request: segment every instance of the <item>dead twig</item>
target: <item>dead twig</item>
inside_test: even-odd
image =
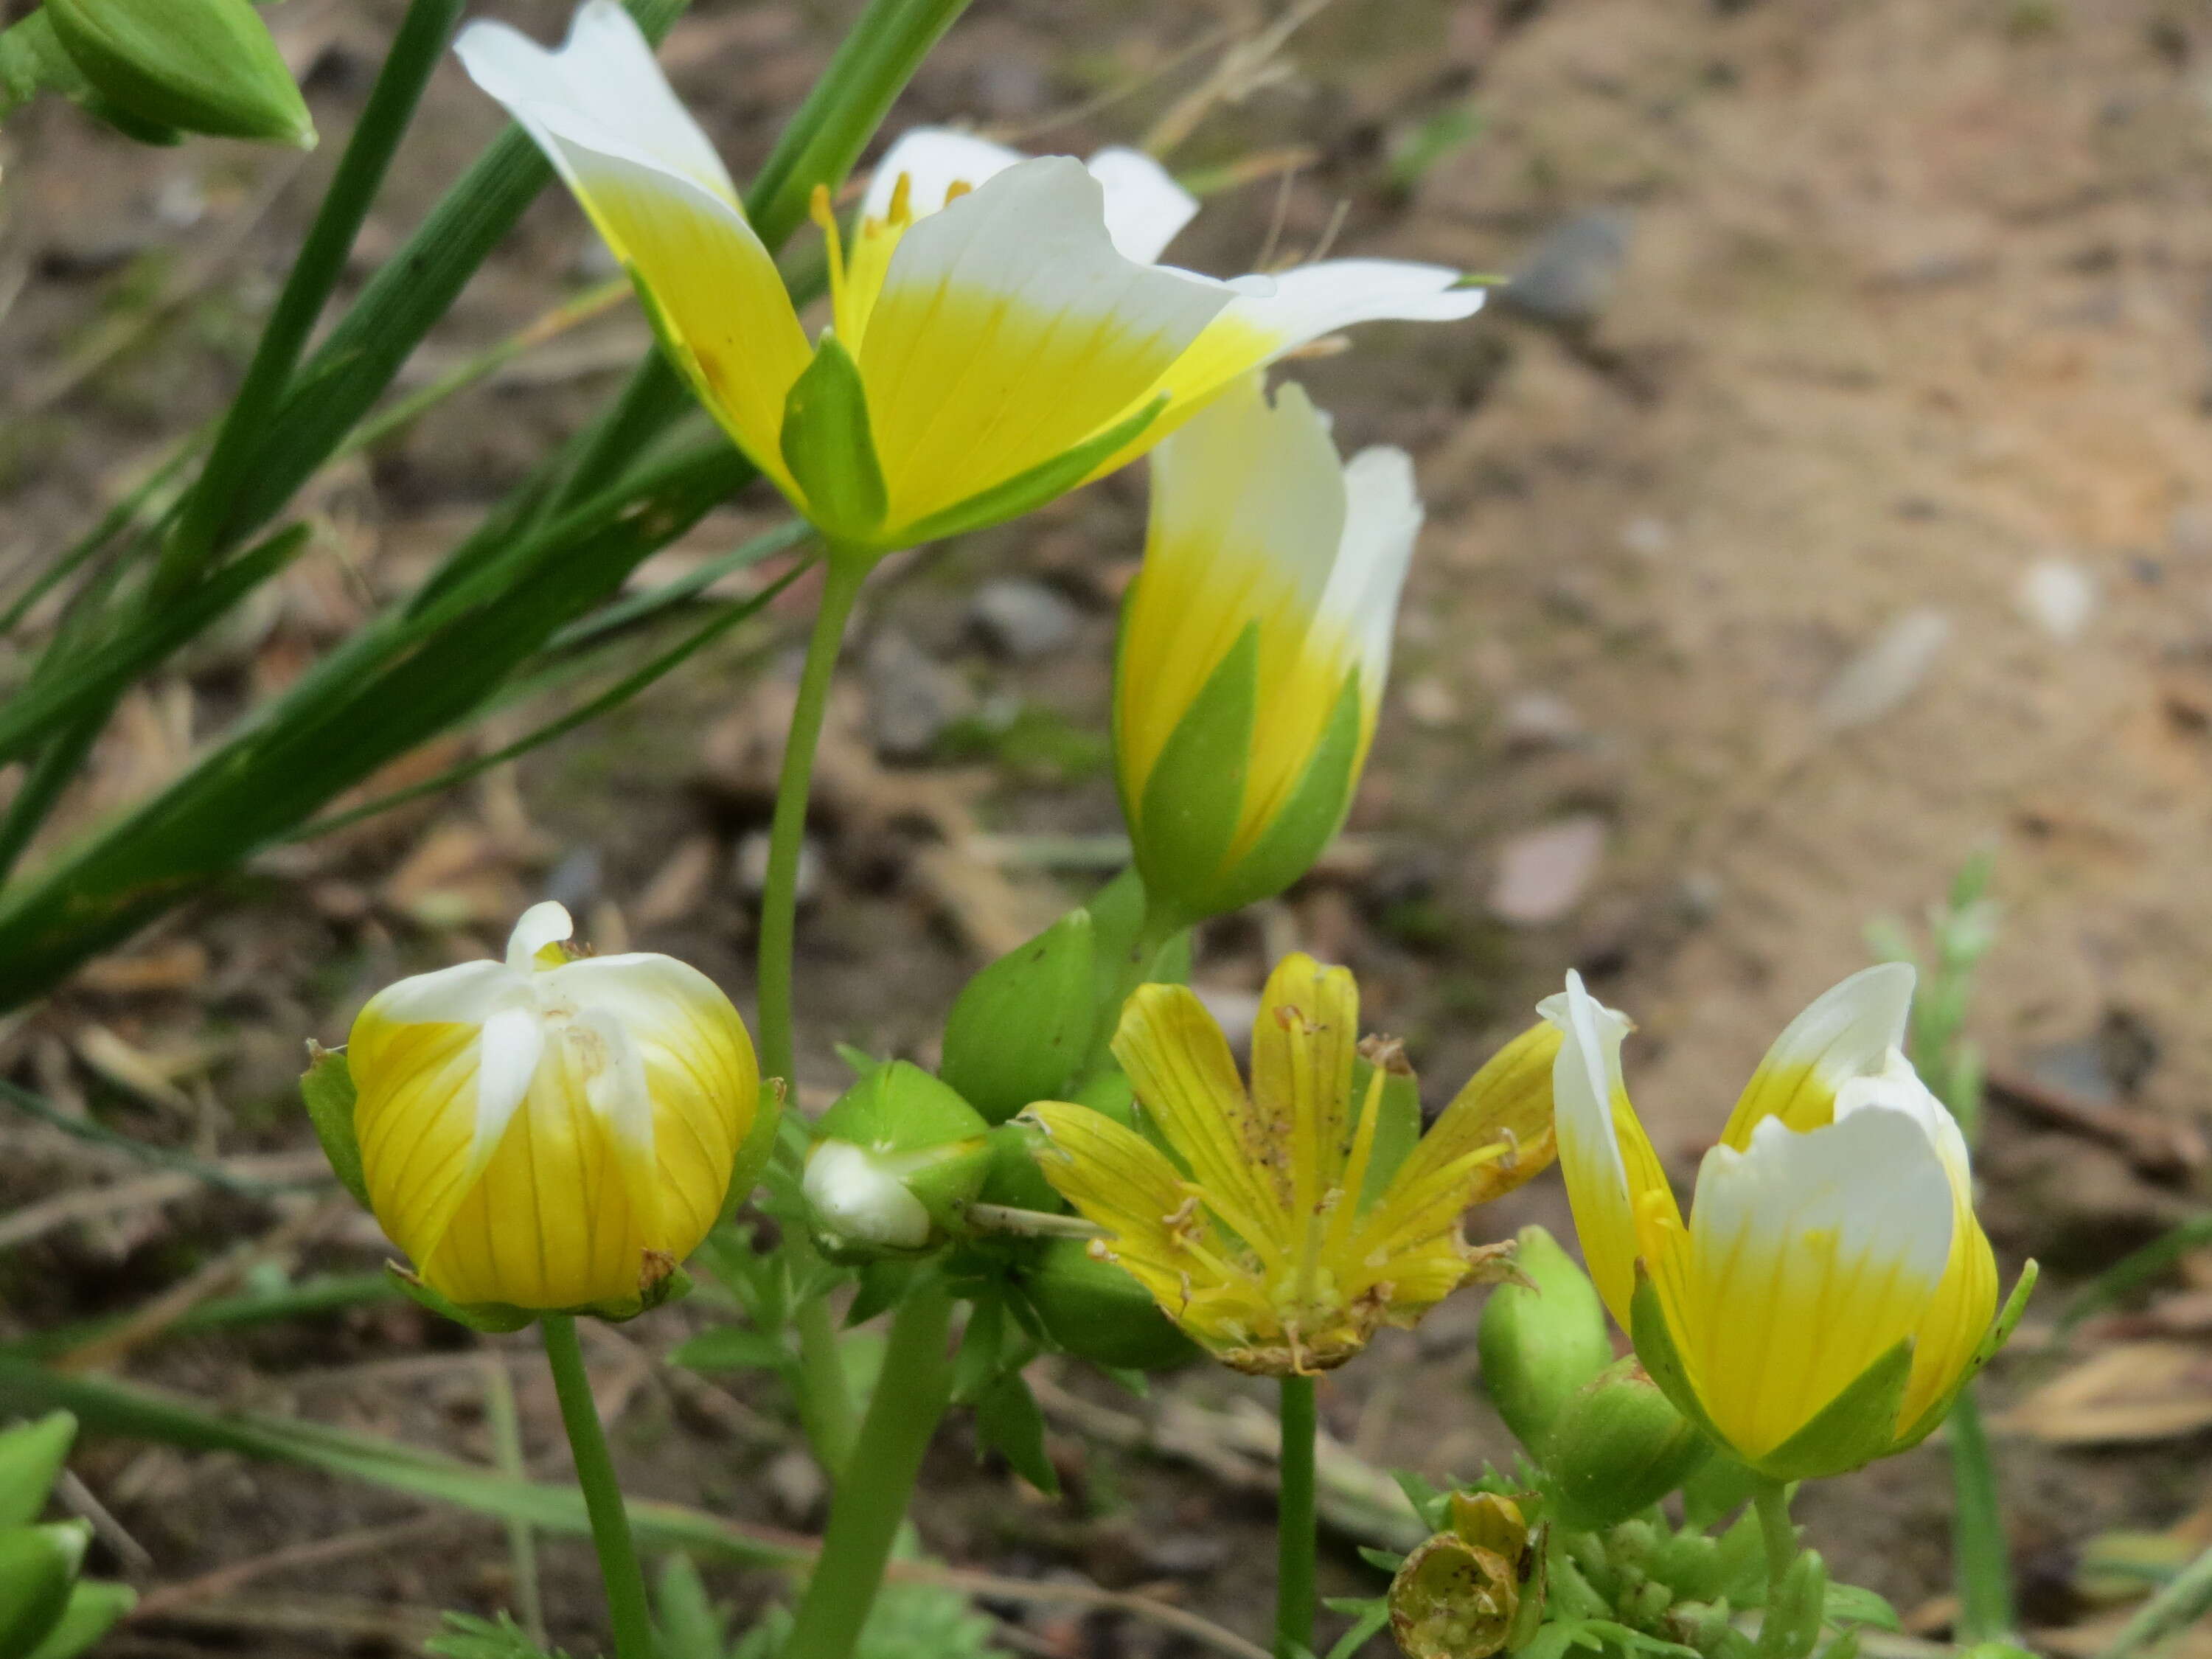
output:
[[[24,1206],[0,1218],[0,1249],[23,1244],[71,1224],[98,1219],[133,1210],[161,1206],[203,1191],[209,1183],[202,1174],[179,1171],[151,1175],[106,1186],[80,1189]],[[219,1166],[228,1176],[265,1181],[303,1180],[329,1170],[320,1152],[230,1158]]]
[[[2146,1110],[2100,1103],[2024,1073],[1993,1069],[1985,1080],[1989,1097],[2046,1124],[2078,1133],[2112,1146],[2145,1176],[2171,1178],[2192,1174],[2205,1164],[2209,1152],[2202,1132],[2193,1125]]]
[[[436,1510],[398,1522],[362,1528],[278,1549],[214,1570],[193,1578],[154,1589],[143,1596],[127,1618],[128,1623],[172,1616],[180,1610],[234,1593],[260,1578],[276,1572],[327,1565],[415,1542],[465,1523],[489,1525],[491,1518],[455,1510]]]

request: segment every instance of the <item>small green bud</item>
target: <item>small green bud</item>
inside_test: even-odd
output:
[[[1510,1428],[1531,1453],[1540,1452],[1553,1419],[1573,1394],[1613,1362],[1604,1308],[1591,1281],[1542,1227],[1532,1225],[1522,1229],[1514,1264],[1528,1283],[1506,1283],[1492,1290],[1480,1326],[1479,1345],[1483,1386]]]
[[[44,9],[64,49],[104,102],[137,124],[313,148],[317,134],[300,91],[262,21],[248,0],[47,0]]]
[[[902,1060],[879,1067],[858,1081],[816,1125],[816,1142],[806,1164],[803,1188],[817,1243],[833,1260],[854,1261],[927,1253],[944,1243],[981,1190],[994,1162],[988,1124],[960,1095],[934,1076]]]
[[[1118,1369],[1152,1371],[1172,1369],[1195,1360],[1200,1352],[1158,1307],[1148,1291],[1121,1267],[1091,1255],[1086,1241],[1065,1237],[1046,1243],[1034,1264],[1020,1271],[1018,1279],[1054,1342],[1067,1352],[1095,1364]]]
[[[58,1411],[36,1420],[17,1425],[0,1434],[0,1528],[27,1526],[39,1519],[74,1439],[77,1420],[69,1412]]]
[[[1553,1419],[1541,1460],[1553,1479],[1554,1498],[1562,1523],[1579,1529],[1599,1529],[1624,1522],[1676,1489],[1711,1454],[1711,1445],[1701,1432],[1680,1415],[1632,1358],[1618,1361],[1575,1394]]]
[[[1035,1101],[1064,1098],[1088,1048],[1092,1024],[1093,926],[1087,909],[1072,910],[1039,935],[981,969],[961,991],[947,1019],[940,1075],[994,1123],[1003,1122]]]

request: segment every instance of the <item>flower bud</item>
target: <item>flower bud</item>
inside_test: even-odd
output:
[[[1283,386],[1272,404],[1256,374],[1232,386],[1154,453],[1152,520],[1143,567],[1129,596],[1116,659],[1114,732],[1121,800],[1146,894],[1190,920],[1224,913],[1280,892],[1306,872],[1344,820],[1376,724],[1401,589],[1422,517],[1409,459],[1400,451],[1374,448],[1341,464],[1323,417],[1295,385]]]
[[[149,126],[313,148],[317,136],[301,95],[260,17],[247,0],[47,0],[44,9],[64,51],[102,100],[131,120]]]
[[[960,991],[947,1020],[940,1075],[992,1123],[1003,1122],[1035,1101],[1063,1098],[1086,1055],[1093,1020],[1093,927],[1089,911],[1078,908],[1030,940],[983,969]]]
[[[988,1121],[952,1088],[911,1063],[898,1060],[877,1067],[848,1090],[816,1126],[816,1143],[809,1156],[802,1187],[818,1244],[833,1260],[853,1261],[922,1254],[942,1244],[976,1197],[992,1169],[994,1152]]]
[[[1531,1224],[1521,1231],[1515,1263],[1524,1283],[1508,1282],[1492,1290],[1480,1325],[1479,1344],[1483,1387],[1514,1434],[1534,1453],[1543,1448],[1553,1419],[1574,1393],[1613,1362],[1603,1304],[1590,1280],[1544,1228]]]
[[[0,1531],[0,1655],[10,1659],[32,1654],[58,1624],[68,1607],[90,1532],[82,1521],[44,1525],[26,1525]]]
[[[436,1299],[508,1327],[543,1310],[628,1317],[681,1285],[678,1269],[732,1201],[748,1192],[773,1142],[777,1104],[761,1102],[754,1051],[736,1009],[703,974],[665,956],[641,953],[569,959],[568,912],[544,902],[519,920],[503,961],[471,963],[399,981],[373,998],[355,1022],[346,1057],[354,1103],[351,1151],[371,1208]],[[319,1133],[343,1138],[343,1117],[325,1101],[314,1112]],[[346,1175],[343,1144],[332,1161]]]
[[[1540,1460],[1552,1479],[1556,1512],[1565,1527],[1588,1531],[1610,1527],[1643,1510],[1680,1486],[1711,1454],[1711,1442],[1677,1412],[1633,1358],[1618,1361],[1570,1397],[1554,1417],[1545,1438]]]
[[[1034,1263],[1020,1269],[1017,1279],[1055,1343],[1070,1353],[1103,1366],[1144,1371],[1165,1370],[1197,1359],[1200,1351],[1161,1310],[1148,1291],[1119,1267],[1093,1254],[1087,1241],[1064,1237],[1046,1243]]]

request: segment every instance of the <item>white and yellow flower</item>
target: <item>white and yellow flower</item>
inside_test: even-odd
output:
[[[1024,1115],[1045,1132],[1037,1164],[1064,1199],[1107,1234],[1089,1247],[1095,1260],[1118,1264],[1152,1294],[1162,1311],[1224,1364],[1255,1375],[1309,1374],[1345,1364],[1384,1325],[1409,1326],[1462,1282],[1504,1277],[1511,1245],[1469,1247],[1461,1230],[1468,1209],[1510,1190],[1548,1166],[1553,1154],[1546,1078],[1559,1037],[1539,1024],[1492,1058],[1422,1134],[1416,1087],[1395,1046],[1375,1053],[1364,1086],[1355,1087],[1359,1045],[1358,989],[1351,973],[1294,953],[1270,974],[1254,1024],[1249,1092],[1218,1025],[1187,986],[1142,984],[1125,1003],[1112,1047],[1159,1142],[1087,1105],[1039,1102]]]
[[[695,969],[662,954],[569,957],[570,916],[558,903],[529,908],[515,925],[504,960],[473,962],[400,981],[374,997],[354,1022],[346,1057],[356,1093],[353,1131],[371,1209],[431,1290],[460,1307],[628,1312],[650,1303],[720,1216],[737,1175],[748,1184],[773,1136],[774,1104],[763,1112],[754,1050],[738,1014],[718,988]]]
[[[1282,386],[1271,404],[1257,373],[1243,376],[1153,453],[1152,520],[1143,566],[1127,601],[1116,662],[1114,721],[1118,783],[1146,893],[1193,918],[1226,912],[1280,891],[1310,867],[1345,817],[1375,730],[1401,591],[1423,516],[1408,457],[1397,448],[1370,447],[1341,465],[1323,417],[1295,385]]]
[[[1917,1443],[1939,1424],[1959,1390],[2008,1334],[2033,1281],[2033,1263],[2000,1317],[1993,1253],[1974,1212],[1968,1152],[1953,1117],[1921,1081],[1902,1051],[1915,975],[1910,966],[1891,963],[1856,973],[1814,1002],[1778,1037],[1739,1100],[1720,1141],[1705,1158],[1686,1223],[1625,1091],[1619,1054],[1630,1021],[1590,998],[1576,974],[1540,1010],[1565,1035],[1553,1079],[1559,1158],[1590,1274],[1649,1370],[1678,1407],[1747,1465],[1784,1480],[1838,1473]]]
[[[1147,157],[1114,149],[1085,165],[1066,156],[1030,159],[961,135],[925,131],[907,135],[878,167],[848,251],[818,197],[816,214],[831,236],[832,325],[811,342],[714,149],[669,88],[637,27],[614,0],[586,0],[562,49],[549,52],[505,25],[478,21],[463,33],[458,49],[469,72],[533,136],[639,285],[667,349],[740,448],[841,546],[877,552],[1012,517],[1137,456],[1241,374],[1315,338],[1370,318],[1455,319],[1476,311],[1483,297],[1449,269],[1391,261],[1340,260],[1228,283],[1152,263],[1193,210],[1189,198]]]

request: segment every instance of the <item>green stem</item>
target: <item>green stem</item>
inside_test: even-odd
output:
[[[2193,1622],[2212,1605],[2212,1550],[2208,1550],[2195,1559],[2135,1613],[2100,1656],[2098,1659],[2128,1659]]]
[[[948,1340],[953,1301],[940,1280],[927,1275],[911,1287],[892,1318],[882,1372],[832,1504],[823,1546],[780,1659],[849,1659],[876,1595],[930,1440],[950,1401],[952,1376]]]
[[[814,1457],[833,1486],[842,1480],[853,1457],[853,1438],[860,1427],[853,1410],[853,1386],[845,1375],[845,1353],[837,1343],[837,1321],[826,1297],[816,1296],[801,1302],[793,1318],[799,1328],[799,1412],[806,1423],[806,1438],[814,1447]]]
[[[807,650],[781,764],[771,825],[769,854],[763,895],[758,951],[758,1018],[763,1073],[795,1086],[792,981],[797,879],[812,772],[834,672],[851,610],[871,564],[865,557],[832,547],[826,561],[825,583]]]
[[[1963,1646],[2008,1638],[2014,1625],[2010,1562],[1994,1466],[1974,1391],[1971,1384],[1958,1397],[1947,1420],[1953,1471],[1954,1577],[1960,1604],[1958,1639]]]
[[[1790,1515],[1790,1487],[1782,1481],[1762,1478],[1753,1490],[1753,1503],[1762,1533],[1768,1569],[1770,1607],[1779,1593],[1783,1581],[1799,1553],[1796,1531]]]
[[[573,1316],[547,1313],[541,1320],[544,1340],[602,1571],[618,1659],[654,1659],[654,1647],[646,1589],[619,1486],[589,1384]]]
[[[104,728],[113,705],[112,699],[104,699],[53,732],[29,765],[15,797],[0,819],[0,882],[3,882],[44,823]]]
[[[351,248],[459,15],[463,0],[413,0],[219,432],[181,518],[163,550],[151,595],[157,600],[188,581],[208,559],[220,555],[229,531],[235,490],[293,374],[310,332],[340,277]]]
[[[1315,1382],[1311,1376],[1285,1376],[1280,1383],[1280,1489],[1278,1519],[1278,1593],[1274,1650],[1277,1659],[1291,1659],[1312,1650],[1315,1636],[1316,1523],[1316,1444],[1317,1424]]]

